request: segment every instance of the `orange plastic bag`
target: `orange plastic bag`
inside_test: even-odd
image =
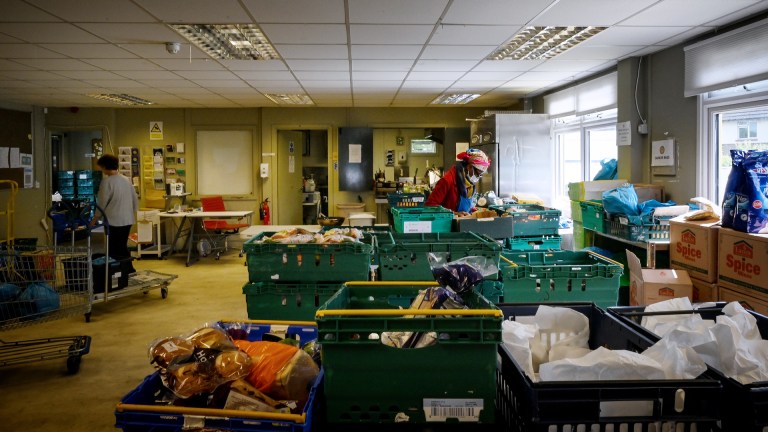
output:
[[[296,400],[302,407],[308,398],[310,389],[319,372],[319,367],[307,353],[295,346],[274,342],[260,341],[252,342],[241,340],[234,340],[237,347],[249,355],[253,365],[246,380],[257,389],[276,399],[283,400]]]

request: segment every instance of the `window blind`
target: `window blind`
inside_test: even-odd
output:
[[[768,79],[768,57],[765,53],[768,45],[768,20],[763,20],[685,47],[685,86],[684,93],[686,97],[693,96],[708,92]]]
[[[554,118],[572,115],[580,116],[617,107],[617,72],[613,72],[558,92],[544,96],[544,103],[547,114]]]

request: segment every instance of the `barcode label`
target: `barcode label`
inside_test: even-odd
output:
[[[483,409],[483,399],[423,399],[423,407],[427,421],[447,421],[447,419],[456,419],[461,422],[478,422],[480,414]]]

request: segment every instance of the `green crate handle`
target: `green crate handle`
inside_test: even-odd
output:
[[[230,323],[244,324],[267,325],[290,325],[311,326],[316,327],[317,323],[313,321],[303,321],[281,320],[254,320],[232,319],[224,319],[220,321],[225,324]]]
[[[486,316],[503,318],[503,316],[500,310],[494,309],[485,310],[471,309],[366,309],[336,309],[334,310],[320,310],[316,312],[316,318],[322,318],[326,316],[403,316],[407,315],[430,316]]]
[[[589,250],[585,251],[590,254],[590,255],[609,262],[612,264],[619,266],[623,269],[624,265],[614,260],[594,252]]]
[[[226,409],[200,408],[172,406],[164,406],[133,404],[118,403],[115,410],[119,412],[132,411],[166,413],[176,415],[181,414],[208,417],[242,417],[256,419],[288,421],[304,424],[306,420],[306,412],[300,415],[258,411],[247,411]]]

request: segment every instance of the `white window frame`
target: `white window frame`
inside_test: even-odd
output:
[[[716,203],[720,202],[720,197],[715,196],[717,188],[715,171],[719,168],[715,166],[716,160],[716,135],[714,129],[714,119],[716,114],[725,111],[745,109],[768,104],[768,89],[749,89],[747,85],[742,89],[728,89],[727,96],[719,96],[718,92],[712,92],[698,96],[698,116],[699,120],[698,134],[696,192],[697,196],[704,197]]]

